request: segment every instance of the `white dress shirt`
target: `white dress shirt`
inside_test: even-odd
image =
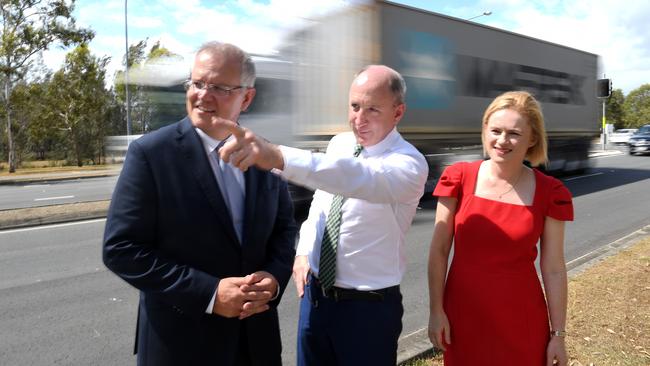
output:
[[[331,202],[335,193],[346,197],[342,207],[342,221],[337,256],[336,286],[361,290],[375,290],[400,284],[405,271],[406,261],[404,251],[405,239],[423,192],[428,173],[428,166],[422,154],[394,129],[383,140],[375,145],[364,148],[359,157],[352,157],[356,140],[352,132],[337,135],[331,140],[325,154],[280,146],[284,159],[284,170],[278,172],[282,177],[295,183],[316,189],[308,217],[302,226],[296,255],[308,255],[311,271],[317,275],[320,259],[320,247]]]
[[[220,145],[221,141],[213,138],[208,135],[199,128],[195,128],[202,142],[203,147],[210,163],[212,170],[221,190],[223,197],[227,202],[227,197],[226,197],[222,187],[225,183],[220,181],[222,175],[217,173],[217,169],[221,169],[219,164],[219,160],[215,149]],[[245,192],[245,182],[243,172],[229,163],[227,163],[224,168],[231,169],[243,192]]]

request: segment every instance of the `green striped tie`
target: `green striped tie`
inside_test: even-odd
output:
[[[335,195],[332,201],[329,214],[326,221],[326,228],[321,245],[319,272],[319,279],[321,286],[325,291],[329,289],[334,285],[336,276],[336,252],[339,239],[342,212],[343,196]],[[361,145],[356,145],[354,149],[354,158],[359,155],[363,148]]]

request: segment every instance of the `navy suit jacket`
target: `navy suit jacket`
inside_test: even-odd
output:
[[[239,349],[249,350],[253,365],[280,364],[281,341],[276,307],[280,296],[270,304],[272,309],[242,320],[204,313],[221,278],[246,275],[259,270],[268,271],[278,280],[282,294],[291,275],[297,229],[293,216],[293,209],[286,183],[273,174],[252,167],[245,172],[246,199],[242,243],[238,239],[228,211],[199,137],[189,119],[181,121],[146,135],[131,143],[110,206],[104,235],[103,260],[108,268],[140,291],[136,348],[139,365],[201,365],[210,364],[229,365],[234,363]],[[241,330],[246,333],[247,345],[239,344]]]

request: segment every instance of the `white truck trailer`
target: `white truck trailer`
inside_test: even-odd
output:
[[[599,105],[595,96],[598,62],[597,55],[542,40],[463,20],[386,1],[371,1],[314,21],[313,25],[289,36],[280,56],[289,61],[292,69],[292,130],[298,146],[321,150],[333,135],[350,129],[347,120],[348,88],[356,72],[366,64],[386,64],[403,74],[407,84],[407,111],[397,130],[426,156],[430,165],[430,175],[426,191],[431,191],[444,165],[454,160],[481,158],[480,135],[482,114],[494,97],[508,90],[527,90],[541,102],[548,132],[550,163],[545,168],[552,173],[582,170],[588,166],[588,150],[592,141],[599,136]]]

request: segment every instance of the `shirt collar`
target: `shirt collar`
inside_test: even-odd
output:
[[[219,140],[215,139],[208,135],[203,131],[199,128],[195,127],[195,130],[198,134],[202,142],[202,144],[206,152],[206,154],[210,155],[221,143],[222,140]]]
[[[390,148],[395,145],[395,144],[399,138],[399,134],[396,128],[392,128],[394,129],[382,140],[376,144],[371,146],[365,147],[362,153],[368,156],[378,155],[382,153]]]

